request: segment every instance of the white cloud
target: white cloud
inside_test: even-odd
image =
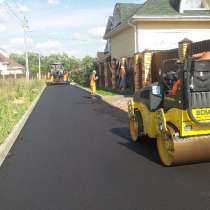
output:
[[[54,36],[58,35],[58,32],[54,31],[52,32],[50,32],[49,35]]]
[[[86,36],[88,35],[83,32],[75,32],[69,37],[73,37],[69,39],[75,41],[80,42],[86,42],[90,41],[88,36]]]
[[[59,0],[48,0],[48,4],[52,5],[56,5],[60,3]]]
[[[29,12],[30,10],[28,6],[22,4],[18,4],[19,10],[19,11],[24,12]]]
[[[91,28],[88,32],[89,35],[93,38],[102,38],[104,34],[105,30],[105,26],[99,26],[97,27]]]
[[[5,25],[1,24],[0,25],[0,32],[3,32],[7,30],[7,27]]]
[[[9,41],[5,43],[5,42],[0,43],[1,47],[10,53],[23,53],[24,51],[24,39],[21,37],[16,37],[9,40]],[[34,41],[30,38],[28,38],[28,48],[30,52],[34,46]]]
[[[1,18],[0,22],[4,21],[5,23],[5,20],[8,18],[9,14],[8,16],[8,12],[6,8],[6,7],[0,4],[0,20]]]
[[[52,53],[60,53],[68,51],[62,43],[57,40],[50,39],[46,40],[48,41],[35,43],[33,39],[29,38],[27,39],[28,46],[27,44],[28,51],[39,52],[45,55],[48,55]],[[24,39],[20,37],[17,37],[12,39],[6,44],[1,44],[2,48],[6,50],[10,53],[23,53],[24,51]]]
[[[32,26],[35,30],[46,29],[61,29],[65,28],[74,29],[82,28],[86,29],[87,28],[91,28],[102,24],[106,25],[107,17],[111,14],[110,9],[80,9],[82,10],[71,11],[70,10],[68,14],[54,14],[53,18],[53,22],[51,16],[47,16],[43,19],[42,17],[38,18],[32,20],[31,24]]]
[[[19,46],[23,46],[24,44],[24,38],[20,37],[16,37],[18,38],[14,38],[9,41],[9,44],[15,46],[13,47]],[[28,38],[27,41],[28,44],[32,45],[34,43],[32,39],[30,38]]]
[[[42,15],[38,15],[37,11],[29,7],[31,16],[29,23],[32,30],[31,36],[33,37],[34,41],[32,39],[28,40],[28,50],[31,51],[40,52],[45,55],[52,53],[60,53],[65,52],[71,55],[81,58],[88,54],[89,55],[95,56],[97,50],[103,50],[105,46],[105,43],[102,39],[105,30],[105,26],[107,22],[107,17],[112,14],[113,8],[97,8],[87,9],[83,8],[78,10],[73,10],[70,8],[62,12],[55,13],[51,14],[51,9],[47,10],[44,19]],[[9,17],[9,22],[7,17],[3,23],[0,19],[0,31],[5,30],[3,26],[1,30],[1,24],[4,25],[6,24],[8,35],[2,35],[2,39],[0,39],[0,45],[10,52],[24,52],[24,44],[22,28],[19,26],[13,17]],[[59,0],[60,4],[62,2]]]
[[[71,37],[72,37],[72,40],[80,42],[90,42],[96,40],[101,41],[104,34],[105,28],[104,26],[97,26],[99,27],[94,27],[89,30],[88,31],[84,33],[84,31],[80,32],[74,32]]]
[[[36,45],[36,47],[37,49],[43,51],[49,51],[47,50],[51,51],[58,50],[62,49],[62,43],[57,40],[52,40],[50,39],[45,42],[39,43]]]

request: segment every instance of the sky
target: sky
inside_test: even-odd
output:
[[[119,1],[115,0],[4,0],[0,0],[0,47],[11,53],[20,53],[24,52],[23,37],[23,30],[21,26],[21,21],[24,15],[26,16],[29,22],[30,30],[28,33],[28,50],[41,53],[43,55],[47,55],[51,53],[60,53],[64,52],[76,57],[81,58],[87,55],[95,56],[97,51],[103,51],[105,47],[105,42],[102,38],[104,33],[108,17],[113,14],[114,5]],[[120,0],[120,2],[137,3],[142,3],[144,0]]]

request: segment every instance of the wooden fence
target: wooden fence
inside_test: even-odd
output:
[[[127,87],[136,91],[149,84],[155,82],[159,80],[159,76],[163,67],[164,60],[172,60],[174,59],[179,60],[183,60],[187,57],[192,55],[198,53],[205,51],[210,51],[210,40],[207,40],[194,43],[187,39],[185,39],[178,43],[178,48],[169,50],[161,51],[145,51],[141,53],[136,54],[132,57],[128,58],[123,58],[119,60],[109,58],[109,59],[103,62],[97,63],[97,70],[99,77],[99,86],[102,88],[115,89],[119,88],[120,73],[122,68],[124,68],[126,72]],[[116,61],[116,65],[112,64]]]

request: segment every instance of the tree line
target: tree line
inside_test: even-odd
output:
[[[93,70],[95,70],[96,66],[95,65],[95,60],[93,57],[87,56],[82,59],[79,59],[75,57],[69,55],[65,53],[61,54],[52,54],[48,56],[42,56],[41,59],[41,69],[42,73],[47,73],[50,69],[50,64],[56,62],[62,62],[64,65],[65,70],[69,71],[71,76],[71,80],[83,85],[87,85],[88,84],[89,76]],[[39,54],[35,53],[31,52],[33,53],[29,53],[29,66],[30,72],[34,73],[38,73],[39,67]],[[24,66],[25,66],[25,56],[22,54],[11,54],[10,57],[12,59],[18,63]]]

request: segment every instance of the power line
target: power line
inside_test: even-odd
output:
[[[29,67],[29,61],[28,50],[27,39],[28,41],[27,34],[28,30],[29,32],[28,19],[27,21],[26,17],[24,17],[23,27],[24,33],[24,48],[25,52],[26,68],[26,77],[28,81],[30,76]]]
[[[20,7],[20,3],[19,3],[15,0],[11,0],[17,7],[18,8],[20,9],[18,11],[23,15],[21,16],[25,16],[25,14],[22,10],[21,5]]]
[[[23,24],[24,34],[24,44],[26,60],[26,76],[28,80],[29,78],[29,51],[38,51],[38,55],[39,65],[39,80],[41,77],[41,56],[40,52],[33,43],[33,42],[29,45],[28,40],[29,40],[28,38],[29,36],[30,37],[32,41],[34,40],[31,33],[26,33],[28,32],[32,32],[29,29],[28,20],[26,18],[24,13],[21,8],[19,3],[15,0],[11,0],[17,7],[18,9],[19,7],[19,12],[21,13],[24,18]],[[17,16],[19,21],[20,20],[19,16],[14,11],[11,7],[10,8],[15,16],[16,18]],[[27,46],[31,46],[29,47]],[[27,36],[28,34],[28,37]]]
[[[22,28],[22,20],[21,20],[15,16],[14,15],[8,7],[5,7],[6,11],[7,12],[9,16],[13,17],[17,24],[21,26]]]
[[[29,81],[30,72],[29,74],[29,64],[28,47],[27,43],[28,39],[27,36],[27,32],[29,32],[29,26],[27,18],[23,15],[23,17],[20,17],[13,8],[8,2],[4,2],[4,4],[5,4],[7,8],[11,15],[12,14],[19,22],[19,23],[23,29],[24,35],[24,46],[25,56],[26,72],[26,77]]]
[[[4,3],[6,6],[8,10],[20,23],[20,25],[21,23],[23,27],[24,21],[24,17],[23,19],[17,15],[17,13],[15,11],[8,2],[4,2]]]

